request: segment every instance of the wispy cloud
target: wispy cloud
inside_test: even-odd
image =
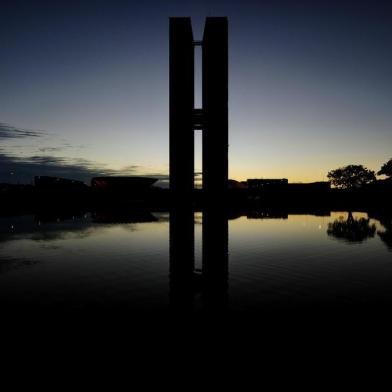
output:
[[[10,141],[17,139],[40,139],[38,148],[15,145],[11,143],[4,144],[0,149],[0,182],[11,182],[30,183],[35,175],[43,175],[65,177],[88,181],[92,176],[99,175],[111,175],[112,171],[99,164],[83,159],[77,158],[69,158],[62,156],[54,156],[53,154],[59,153],[64,149],[73,147],[68,143],[63,142],[58,146],[45,146],[44,141],[52,134],[43,130],[35,130],[19,128],[0,121],[0,140],[6,141]],[[35,154],[31,151],[34,150],[39,153]]]
[[[37,175],[42,175],[63,177],[76,179],[84,181],[88,181],[93,176],[111,175],[115,174],[113,170],[108,169],[93,162],[82,159],[76,159],[63,157],[47,156],[14,157],[0,152],[0,182],[12,182],[29,183]]]
[[[74,148],[71,144],[62,142],[59,146],[44,146],[41,142],[39,147],[27,149],[23,146],[10,143],[6,145],[0,146],[0,182],[21,183],[30,183],[35,176],[51,176],[69,178],[80,180],[88,183],[93,176],[110,176],[117,175],[138,176],[147,175],[158,179],[158,185],[166,187],[170,179],[166,173],[153,173],[138,165],[128,165],[118,169],[110,169],[104,164],[81,158],[69,157],[64,156],[64,149]],[[0,123],[0,140],[30,138],[41,138],[48,137],[51,133],[41,130],[30,130],[18,128],[5,123]],[[75,148],[84,148],[84,145],[79,145]]]
[[[42,137],[48,135],[48,133],[42,130],[32,130],[20,128],[15,127],[5,123],[0,123],[0,139],[12,139],[29,138],[33,138]]]
[[[60,151],[64,149],[64,147],[42,147],[37,149],[39,150],[37,151],[45,153],[46,152],[56,152]]]
[[[30,183],[34,176],[52,176],[68,178],[80,180],[88,183],[92,177],[99,176],[131,175],[138,176],[147,175],[158,179],[158,185],[166,187],[170,177],[164,173],[152,173],[146,174],[142,167],[135,165],[127,166],[123,168],[116,170],[108,168],[104,165],[89,160],[78,158],[72,158],[43,155],[37,155],[25,157],[18,157],[5,154],[0,151],[0,182],[25,183]]]

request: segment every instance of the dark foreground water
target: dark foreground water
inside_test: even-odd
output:
[[[332,212],[324,216],[273,214],[259,213],[227,219],[227,234],[210,231],[210,242],[206,244],[203,256],[202,229],[203,213],[195,213],[195,226],[170,235],[170,213],[140,213],[136,216],[88,213],[63,216],[30,215],[0,218],[0,308],[21,312],[39,309],[60,312],[116,309],[125,312],[163,313],[178,312],[245,312],[255,314],[270,310],[286,311],[327,308],[346,309],[383,307],[389,311],[392,305],[392,255],[390,218],[370,217],[365,213]],[[195,238],[194,250],[187,241],[194,228]],[[217,249],[210,243],[216,234]]]

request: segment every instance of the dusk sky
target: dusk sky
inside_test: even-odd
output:
[[[32,1],[1,0],[0,12],[0,181],[29,181],[33,175],[47,174],[86,179],[95,174],[158,175],[166,179],[169,170],[168,117],[169,82],[168,77],[168,29],[170,16],[191,16],[195,39],[201,39],[205,16],[228,16],[229,23],[229,177],[240,181],[249,178],[288,178],[290,182],[324,181],[329,170],[348,164],[362,164],[376,171],[392,156],[392,2],[370,1],[165,1]],[[200,156],[200,134],[196,137]],[[200,91],[196,92],[196,101],[200,101]],[[200,158],[195,169],[200,171]]]

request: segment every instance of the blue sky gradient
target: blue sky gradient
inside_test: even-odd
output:
[[[287,177],[291,182],[325,180],[328,170],[344,165],[361,163],[376,171],[392,156],[392,5],[379,1],[147,1],[135,3],[127,1],[5,1],[0,5],[0,181],[27,181],[32,172],[25,168],[33,161],[38,174],[60,172],[86,179],[95,173],[168,176],[168,16],[192,16],[195,39],[201,39],[205,16],[229,16],[229,141],[230,177],[240,180],[252,177]],[[42,130],[38,137],[23,133]],[[200,159],[196,163],[196,171],[200,170]]]

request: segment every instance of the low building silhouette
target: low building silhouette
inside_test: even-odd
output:
[[[34,176],[34,185],[36,189],[52,191],[53,190],[59,191],[78,190],[86,189],[87,185],[84,182],[77,180],[48,176]]]
[[[14,192],[22,192],[28,190],[28,191],[32,189],[33,187],[32,185],[28,184],[18,184],[4,183],[0,183],[0,194],[4,194]]]
[[[329,200],[331,196],[331,187],[329,182],[299,183],[288,183],[288,179],[247,179],[248,188],[246,191],[248,201],[266,203],[274,205],[283,205],[283,204],[300,206],[307,205],[313,205],[320,202]]]
[[[231,179],[229,179],[228,182],[228,189],[247,189],[248,187],[247,182],[245,181],[239,181]]]
[[[106,177],[96,177],[92,178],[91,182],[91,186],[94,190],[103,191],[119,191],[123,192],[134,191],[145,191],[151,188],[151,187],[157,180],[156,178],[144,177],[118,176],[108,176]]]
[[[330,182],[323,182],[301,183],[289,183],[287,178],[281,179],[247,179],[247,188],[252,191],[285,191],[289,192],[302,191],[328,191],[332,188]]]
[[[288,179],[282,178],[284,179],[248,179],[247,182],[248,189],[253,190],[274,189],[281,189],[282,187],[286,187],[288,184]]]
[[[331,188],[331,183],[327,181],[323,182],[319,182],[305,183],[289,183],[288,185],[289,191],[321,191],[319,192],[325,191],[329,191]]]

